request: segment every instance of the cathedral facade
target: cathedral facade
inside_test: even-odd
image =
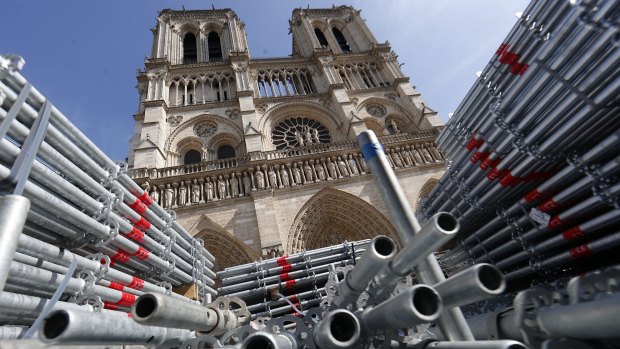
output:
[[[436,112],[430,109],[402,71],[389,43],[378,43],[357,10],[347,6],[328,9],[295,9],[289,22],[292,35],[292,55],[280,58],[251,58],[243,23],[232,10],[160,11],[153,33],[152,55],[138,74],[139,107],[135,116],[135,130],[129,154],[129,174],[162,205],[176,212],[177,220],[191,233],[204,239],[206,246],[217,258],[216,269],[247,263],[259,258],[292,253],[384,234],[399,240],[356,142],[356,134],[369,128],[377,133],[400,182],[414,209],[419,197],[424,196],[443,174],[445,163],[434,142],[443,124]]]

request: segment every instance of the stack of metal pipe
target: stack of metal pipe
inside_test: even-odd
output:
[[[324,298],[326,293],[324,288],[331,270],[335,268],[355,264],[365,250],[369,240],[360,240],[307,251],[291,255],[258,261],[225,269],[217,273],[222,285],[217,290],[220,295],[233,296],[239,297],[245,301],[253,318],[264,317],[272,317],[292,313],[296,313],[318,305]]]
[[[172,287],[195,283],[204,302],[217,292],[213,289],[215,274],[212,270],[214,258],[204,247],[201,241],[194,238],[176,222],[173,212],[166,211],[151,199],[148,194],[125,174],[126,164],[113,162],[84,135],[18,72],[24,60],[16,56],[2,56],[0,62],[0,213],[0,296],[0,338],[22,336],[40,314],[52,310],[79,310],[125,316],[137,297],[146,292],[165,294],[189,302],[196,302],[171,292]]]
[[[422,221],[441,211],[447,211],[457,217],[461,226],[457,247],[444,255],[441,262],[452,272],[472,263],[489,262],[500,268],[512,284],[527,285],[542,275],[546,279],[598,268],[619,262],[607,252],[620,246],[620,210],[618,174],[620,170],[620,120],[617,116],[620,109],[620,51],[618,41],[620,6],[614,0],[572,1],[535,0],[530,3],[455,112],[438,139],[439,146],[449,160],[449,168],[418,210],[418,216]]]

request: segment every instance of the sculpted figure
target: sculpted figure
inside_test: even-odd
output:
[[[309,127],[307,127],[306,130],[305,134],[305,138],[307,145],[311,145],[313,143],[313,139],[311,131]]]
[[[260,167],[257,166],[257,170],[256,170],[255,174],[257,189],[264,189],[265,187],[265,181],[264,175],[260,168]]]
[[[251,179],[247,172],[244,172],[243,183],[245,195],[249,195],[249,194],[251,191],[252,190]]]
[[[159,189],[158,191],[156,187],[154,187],[153,191],[149,194],[151,198],[153,201],[154,202],[159,204]]]
[[[149,191],[151,186],[150,185],[148,181],[148,180],[144,182],[141,186],[142,187],[144,191],[148,192]]]
[[[212,183],[210,178],[207,178],[207,179],[205,183],[205,191],[206,201],[212,201],[213,199],[213,183]]]
[[[220,199],[224,199],[226,196],[226,182],[222,177],[222,175],[221,174],[218,178],[218,184],[217,182],[218,187],[218,190]]]
[[[187,189],[183,180],[181,183],[178,192],[179,195],[178,200],[178,204],[179,206],[183,206],[186,205],[187,197]]]
[[[429,148],[433,156],[436,160],[436,161],[440,161],[444,158],[443,157],[436,147],[430,143]]]
[[[239,183],[235,173],[232,173],[230,180],[229,179],[231,190],[231,196],[234,197],[238,197],[239,195]]]
[[[317,144],[320,143],[320,138],[318,129],[313,129],[312,131],[314,140]]]
[[[322,181],[326,180],[326,174],[324,169],[321,163],[320,164],[318,160],[315,160],[315,167],[317,174],[317,178]]]
[[[277,175],[274,170],[273,167],[270,167],[268,173],[269,181],[272,188],[277,188],[278,186],[277,179]]]
[[[194,203],[198,203],[200,200],[200,185],[198,184],[196,179],[193,179],[191,189],[191,202]]]
[[[348,162],[350,170],[352,175],[359,175],[359,170],[357,164],[355,160],[352,156],[351,153],[350,155],[349,153],[347,162]]]
[[[166,208],[168,208],[172,207],[173,203],[174,194],[174,190],[170,187],[170,184],[167,184],[166,187],[164,194],[165,204]]]
[[[414,164],[410,153],[407,146],[402,150],[401,154],[406,166],[411,166]]]
[[[283,164],[280,169],[280,174],[282,185],[285,186],[285,187],[290,185],[289,181],[289,177],[288,172],[285,166]]]
[[[304,168],[304,172],[306,180],[306,181],[311,182],[314,180],[313,175],[312,167],[306,162],[303,168]]]
[[[337,165],[338,163],[338,168],[340,171],[341,177],[344,176],[349,176],[349,171],[348,171],[346,163],[340,158],[342,157],[338,157]]]
[[[431,162],[433,162],[434,161],[430,153],[426,147],[421,147],[421,152],[426,161]]]
[[[414,148],[412,148],[411,152],[416,163],[419,164],[423,164],[424,162],[424,161],[421,156],[417,149],[419,147],[417,146]]]
[[[300,132],[299,131],[295,131],[295,137],[298,143],[299,148],[300,147],[304,146],[304,138]]]
[[[332,162],[330,158],[327,159],[327,164],[326,164],[330,177],[334,179],[338,177],[337,176],[336,165]]]
[[[298,168],[296,162],[294,165],[293,163],[293,168],[292,170],[295,183],[300,184],[302,183],[301,170]]]
[[[394,121],[395,120],[391,120],[390,119],[389,124],[391,127],[393,131],[393,134],[397,134],[401,132],[400,131],[397,125]]]
[[[358,158],[362,169],[364,172],[368,173],[370,172],[368,168],[365,160],[363,156],[359,156]]]
[[[400,158],[396,152],[392,149],[390,151],[390,155],[393,161],[396,168],[403,167],[403,164]]]

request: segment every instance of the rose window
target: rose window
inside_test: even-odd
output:
[[[217,124],[211,122],[206,121],[195,124],[193,130],[195,134],[199,137],[203,139],[205,139],[213,135],[217,130]]]
[[[387,111],[385,107],[381,105],[377,104],[370,104],[366,107],[366,111],[372,116],[377,117],[382,117],[386,115]]]
[[[272,141],[276,149],[284,149],[322,143],[328,143],[332,140],[328,130],[323,125],[316,121],[307,118],[297,117],[280,122],[272,131]]]

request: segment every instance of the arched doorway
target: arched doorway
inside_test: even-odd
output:
[[[237,238],[226,232],[211,230],[207,229],[200,232],[195,236],[204,240],[204,246],[215,258],[213,271],[217,272],[229,267],[250,263],[260,259],[260,255],[254,251]]]
[[[345,241],[354,241],[372,238],[378,235],[386,235],[394,239],[396,243],[400,244],[395,229],[385,216],[370,204],[358,197],[342,191],[330,188],[326,188],[318,192],[300,209],[289,232],[287,247],[287,254],[297,253],[303,250],[309,250],[341,243]]]

